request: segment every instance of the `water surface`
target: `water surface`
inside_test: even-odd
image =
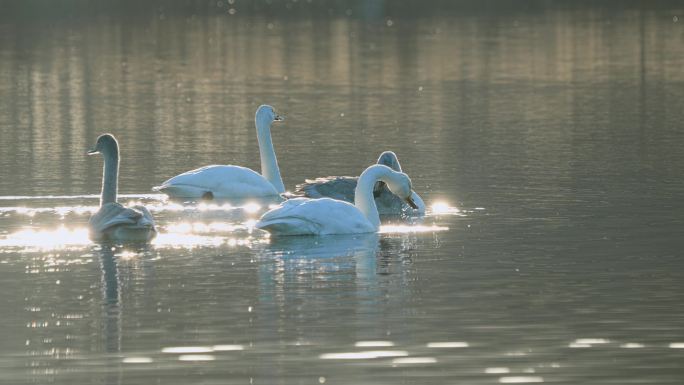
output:
[[[0,380],[4,383],[110,384],[271,383],[437,384],[454,383],[680,384],[684,379],[684,263],[684,170],[684,111],[684,7],[676,2],[561,6],[552,2],[429,3],[420,8],[389,2],[300,2],[243,2],[95,5],[48,7],[41,1],[6,4],[0,20],[0,272],[2,328],[0,335]],[[260,168],[252,114],[260,103],[272,104],[287,120],[272,130],[285,185],[290,189],[307,178],[329,175],[357,175],[384,150],[394,150],[427,204],[446,202],[423,219],[389,218],[395,225],[376,235],[272,240],[251,226],[265,207],[254,203],[179,205],[151,193],[151,187],[178,173],[210,163],[230,163]],[[112,132],[120,141],[122,154],[120,188],[123,203],[142,202],[153,211],[160,228],[160,237],[148,247],[90,244],[84,231],[89,214],[97,207],[102,161],[84,154],[102,132]]]

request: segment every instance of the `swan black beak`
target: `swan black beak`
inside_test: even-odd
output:
[[[284,121],[284,116],[280,115],[275,114],[274,121]]]
[[[92,155],[97,154],[100,152],[94,148],[89,150],[85,153],[88,155]]]
[[[405,199],[405,200],[409,206],[413,209],[418,209],[418,207],[413,200],[411,196],[410,196]]]

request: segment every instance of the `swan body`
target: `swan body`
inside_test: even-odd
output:
[[[89,151],[88,154],[102,154],[104,159],[103,183],[99,209],[89,220],[88,224],[91,239],[95,241],[138,242],[147,242],[156,236],[156,230],[154,220],[150,212],[143,206],[135,206],[128,208],[116,202],[117,198],[119,158],[119,150],[117,140],[110,134],[103,134],[98,138],[95,148]]]
[[[154,227],[154,220],[150,212],[143,206],[134,206],[130,208],[125,207],[118,203],[114,202],[104,204],[90,219],[89,222],[91,233],[91,238],[98,241],[110,240],[119,241],[142,242],[152,239],[156,234]]]
[[[212,198],[221,199],[274,196],[279,194],[275,186],[258,173],[246,167],[227,165],[210,165],[183,173],[168,180],[161,186],[156,189],[172,197],[185,198]]]
[[[231,165],[212,165],[203,167],[186,172],[169,179],[159,186],[154,187],[153,190],[162,192],[173,198],[187,198],[191,199],[208,198],[238,199],[243,198],[276,196],[285,192],[271,138],[270,128],[273,121],[283,121],[282,117],[276,114],[272,106],[262,105],[257,110],[255,117],[255,122],[259,144],[261,167],[261,174],[248,168]]]
[[[267,231],[273,235],[281,236],[290,235],[322,235],[367,233],[378,232],[380,225],[379,215],[373,196],[373,187],[378,180],[387,183],[391,191],[407,200],[411,205],[411,181],[407,175],[393,170],[386,166],[377,164],[369,167],[361,175],[357,184],[355,193],[354,204],[329,198],[312,199],[308,198],[299,198],[291,199],[282,203],[277,207],[265,213],[257,223],[256,227]]]
[[[304,183],[296,186],[295,195],[301,195],[311,198],[320,198],[327,197],[348,202],[354,202],[355,192],[359,177],[343,176],[332,176],[330,177],[324,177],[308,180]],[[375,200],[379,213],[387,215],[404,213],[425,214],[425,204],[421,197],[416,193],[412,192],[412,200],[418,208],[414,210],[400,198],[391,192],[384,183],[378,182],[374,189],[374,194]],[[377,164],[388,166],[395,171],[402,172],[401,166],[395,153],[391,151],[384,151],[378,159]]]

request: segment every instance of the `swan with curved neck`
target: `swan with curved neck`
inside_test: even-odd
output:
[[[295,195],[301,195],[311,198],[318,198],[327,197],[350,202],[354,202],[358,177],[342,176],[332,176],[330,177],[323,177],[312,180],[308,180],[304,183],[296,186]],[[412,199],[417,208],[413,208],[387,188],[384,182],[377,182],[373,190],[376,205],[380,214],[425,214],[425,204],[420,196],[414,192],[412,194]],[[377,164],[385,165],[398,172],[402,172],[401,166],[395,153],[391,151],[384,151],[377,160]]]
[[[261,165],[261,174],[244,167],[232,165],[210,165],[183,173],[167,180],[162,185],[152,188],[173,198],[206,199],[237,199],[244,198],[277,196],[285,191],[271,137],[271,126],[273,122],[282,121],[283,117],[277,114],[272,106],[262,105],[256,111],[255,118]]]
[[[88,151],[88,155],[101,154],[104,159],[102,188],[99,209],[89,220],[90,238],[96,241],[141,242],[148,241],[156,236],[154,220],[150,212],[143,206],[134,206],[128,209],[117,202],[119,158],[119,147],[117,141],[112,134],[104,134],[98,137],[95,147]]]
[[[380,220],[377,207],[373,195],[373,190],[376,182],[380,181],[386,183],[389,189],[413,207],[411,183],[410,179],[406,174],[395,171],[386,166],[377,164],[369,167],[359,177],[355,193],[354,204],[329,198],[314,199],[304,198],[296,198],[284,202],[277,207],[265,213],[257,223],[256,227],[265,230],[274,235],[316,235],[347,234],[377,232],[380,226]]]

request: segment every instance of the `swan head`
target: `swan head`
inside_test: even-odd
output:
[[[400,164],[396,155],[393,151],[384,151],[379,157],[376,164],[381,164],[389,167],[395,171],[401,172],[402,170]]]
[[[101,134],[97,139],[95,147],[94,147],[87,152],[88,155],[99,154],[103,154],[104,156],[117,154],[118,150],[118,143],[114,136],[110,134]]]
[[[257,126],[262,127],[270,127],[271,124],[276,121],[283,121],[285,117],[278,115],[273,107],[269,105],[261,105],[256,112],[255,119]]]
[[[390,168],[395,171],[401,172],[402,170],[397,157],[393,151],[384,151],[379,157],[376,163],[379,164],[384,165]],[[380,181],[375,184],[374,190],[374,195],[376,198],[380,196],[385,188],[385,182]]]
[[[392,193],[398,196],[404,200],[410,207],[414,209],[418,209],[418,207],[412,198],[413,193],[412,189],[411,180],[407,174],[400,172],[395,172],[393,177],[389,179],[385,182]]]

